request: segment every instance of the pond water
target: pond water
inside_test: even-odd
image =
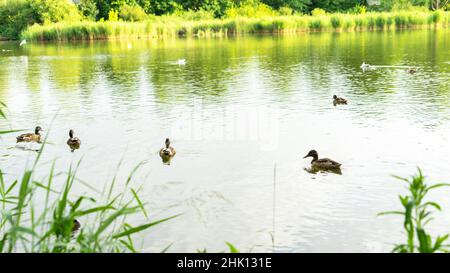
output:
[[[180,213],[180,217],[144,232],[140,237],[144,251],[156,252],[173,243],[168,252],[190,252],[206,248],[209,252],[226,250],[225,241],[231,242],[242,252],[367,252],[390,251],[393,245],[404,241],[401,218],[396,216],[376,217],[377,212],[401,208],[397,195],[406,192],[404,185],[390,175],[411,176],[420,165],[430,182],[450,182],[450,30],[431,30],[348,33],[322,33],[291,36],[260,36],[204,40],[128,41],[58,44],[27,44],[21,48],[15,43],[1,43],[0,62],[0,100],[8,105],[8,121],[1,121],[1,129],[33,129],[37,124],[44,128],[49,144],[44,150],[36,179],[45,177],[54,158],[58,171],[67,171],[71,163],[83,158],[77,178],[99,190],[117,174],[120,188],[134,166],[145,160],[136,178],[151,218],[156,219]],[[0,167],[10,181],[19,177],[37,153],[15,147],[15,133],[0,138]],[[310,149],[316,149],[321,157],[328,157],[342,163],[342,175],[327,173],[312,174],[305,171],[312,159],[303,159]],[[431,196],[444,206],[430,227],[434,233],[446,233],[450,224],[450,191],[443,189]],[[164,165],[158,154],[168,136],[177,152],[170,165]],[[386,68],[364,71],[359,66],[364,62],[374,65],[401,65],[418,67],[417,73],[411,75],[401,68]],[[82,140],[81,148],[72,153],[66,144],[69,128]],[[347,98],[350,104],[333,106],[333,94]],[[79,182],[76,186],[77,193],[89,193],[93,190]],[[132,219],[134,225],[147,221],[140,214]],[[178,59],[186,59],[186,65],[176,64]]]

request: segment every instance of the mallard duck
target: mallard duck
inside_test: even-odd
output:
[[[327,158],[319,159],[317,151],[313,150],[312,150],[303,158],[312,157],[313,159],[311,162],[311,166],[313,170],[325,170],[325,171],[329,170],[333,171],[334,170],[339,170],[341,166],[341,164],[333,160]]]
[[[72,150],[72,153],[75,149],[79,149],[81,144],[81,142],[79,138],[73,136],[74,131],[71,129],[70,128],[69,135],[69,140],[68,138],[67,143]]]
[[[170,146],[170,142],[169,138],[166,138],[165,143],[165,148],[161,148],[159,154],[165,164],[170,165],[170,162],[171,158],[175,156],[176,152],[174,148]]]
[[[408,71],[406,72],[410,74],[414,74],[418,71],[416,69],[410,68],[405,71]]]
[[[343,98],[339,97],[338,98],[335,94],[333,97],[333,103],[334,105],[341,104],[347,104],[347,100]]]
[[[20,135],[16,137],[17,141],[17,143],[22,142],[40,142],[41,137],[40,133],[42,130],[43,129],[39,126],[37,126],[34,133],[27,133]]]
[[[80,222],[76,219],[74,219],[72,230],[72,233],[74,233],[78,231],[81,227],[81,226]]]

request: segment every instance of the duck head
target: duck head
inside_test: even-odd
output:
[[[335,95],[333,95],[333,99],[337,100],[335,99],[339,98]]]
[[[313,150],[309,151],[309,153],[305,156],[303,157],[305,158],[309,157],[313,157],[314,160],[317,160],[318,158],[318,154],[316,150]]]
[[[166,138],[165,142],[166,148],[169,148],[170,144],[170,142],[169,138]]]
[[[42,130],[43,132],[43,129],[39,126],[38,125],[35,129],[35,134],[38,135],[39,135]]]
[[[72,138],[73,138],[74,131],[71,129],[69,131],[69,137]]]

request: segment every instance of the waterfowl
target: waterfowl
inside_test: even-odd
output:
[[[416,69],[410,68],[405,71],[408,71],[406,72],[410,74],[414,74],[418,71]]]
[[[20,135],[16,137],[17,141],[17,143],[22,142],[40,142],[41,137],[40,133],[42,130],[43,129],[39,126],[37,126],[34,133],[27,133]]]
[[[319,159],[317,151],[313,150],[312,150],[303,158],[312,157],[313,159],[311,162],[311,166],[313,170],[317,170],[332,171],[340,170],[341,164],[333,160],[326,158]]]
[[[68,138],[67,143],[72,150],[72,153],[75,149],[79,149],[81,144],[81,142],[79,138],[73,136],[74,131],[71,129],[70,128],[69,135],[69,140]]]
[[[333,97],[333,103],[334,105],[341,104],[347,104],[347,100],[343,98],[339,97],[338,98],[335,94]]]
[[[370,65],[365,63],[364,61],[360,67],[361,69],[366,70],[364,69],[369,69],[371,66]]]
[[[170,160],[175,156],[176,152],[174,148],[170,146],[170,142],[169,138],[166,138],[165,143],[165,148],[161,148],[159,154],[162,159],[163,163],[170,165]]]
[[[72,233],[74,233],[78,231],[81,227],[81,226],[80,222],[76,219],[74,219],[72,230]]]

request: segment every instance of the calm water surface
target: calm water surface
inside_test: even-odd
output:
[[[246,37],[211,40],[126,41],[70,44],[29,44],[21,48],[14,43],[1,43],[0,48],[10,50],[0,52],[0,100],[8,105],[8,122],[1,121],[1,129],[20,128],[30,130],[39,124],[50,134],[36,179],[44,179],[52,160],[57,159],[56,169],[66,172],[70,163],[83,158],[78,175],[80,180],[99,190],[117,173],[121,186],[133,167],[141,161],[146,161],[136,176],[134,187],[142,186],[141,195],[153,220],[183,212],[180,217],[146,232],[139,237],[145,251],[160,251],[172,242],[171,251],[190,252],[206,248],[209,252],[226,250],[225,240],[231,242],[242,251],[265,252],[365,252],[390,251],[393,244],[403,240],[401,219],[393,216],[377,217],[377,212],[400,208],[397,195],[405,192],[404,185],[392,178],[391,174],[410,176],[419,165],[432,182],[450,182],[450,30],[429,31],[422,31],[315,34],[277,37]],[[35,156],[34,152],[15,148],[15,134],[3,136],[0,141],[0,166],[10,180],[17,178]],[[342,175],[305,172],[310,160],[302,158],[311,149],[342,163]],[[443,211],[431,228],[436,233],[450,232],[450,190],[442,190],[431,196],[443,204]],[[163,165],[158,155],[166,137],[170,137],[177,153],[170,166]],[[376,65],[411,65],[420,68],[414,76],[402,69],[381,69],[362,71],[359,66],[364,62]],[[65,144],[70,127],[82,139],[82,147],[73,154]],[[332,100],[334,93],[347,98],[350,105],[333,107]],[[76,194],[93,194],[94,190],[79,182],[76,187]],[[147,221],[142,215],[130,219],[136,225]],[[177,65],[176,60],[186,59],[186,65]]]

